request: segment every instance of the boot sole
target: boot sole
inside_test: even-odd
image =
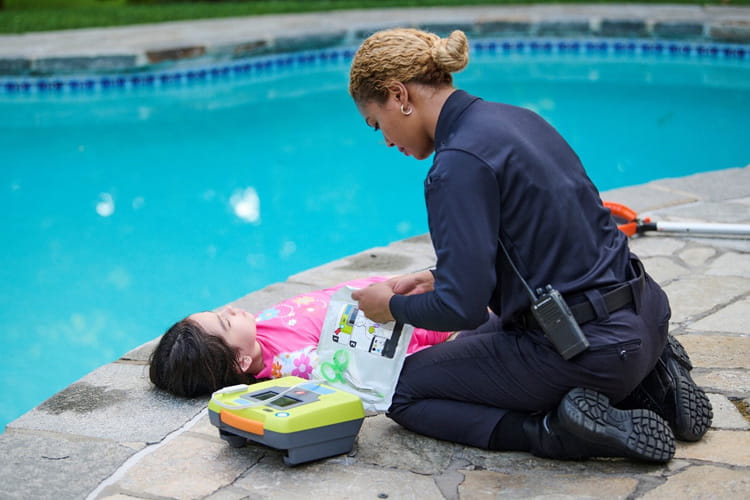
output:
[[[677,338],[670,334],[667,337],[668,343],[668,347],[670,350],[673,358],[677,360],[685,369],[689,371],[693,369],[693,366],[691,361],[684,346],[681,344]]]
[[[667,361],[666,366],[668,372],[674,381],[675,387],[674,403],[675,407],[675,420],[673,426],[676,438],[685,441],[699,441],[711,426],[713,415],[711,403],[704,391],[694,383],[688,371],[674,358]]]
[[[652,411],[644,409],[620,410],[611,406],[608,398],[604,395],[589,389],[576,388],[569,392],[563,400],[557,417],[566,430],[580,439],[592,445],[592,449],[602,450],[602,454],[597,456],[623,457],[652,462],[663,463],[669,461],[673,456],[675,451],[674,436],[666,421]]]
[[[711,426],[713,415],[711,403],[704,391],[693,381],[689,371],[694,367],[684,347],[674,336],[668,334],[668,343],[664,353],[658,362],[655,370],[662,369],[670,379],[669,384],[671,388],[667,394],[669,401],[657,401],[650,395],[649,390],[639,386],[631,395],[632,400],[628,405],[631,409],[634,403],[643,408],[649,409],[668,421],[677,440],[694,442],[700,440]]]

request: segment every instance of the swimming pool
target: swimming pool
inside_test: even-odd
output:
[[[0,350],[0,421],[3,425],[96,367],[159,335],[169,324],[193,311],[214,308],[309,267],[427,231],[420,182],[430,162],[414,162],[383,146],[382,137],[368,130],[345,92],[351,47],[274,56],[213,66],[133,75],[39,79],[0,79],[1,210],[4,215],[0,279],[2,346]],[[577,150],[597,186],[602,190],[672,176],[745,165],[750,161],[745,122],[750,113],[750,56],[742,46],[627,40],[524,40],[483,40],[474,44],[470,68],[457,76],[457,85],[479,96],[533,108],[555,125]]]

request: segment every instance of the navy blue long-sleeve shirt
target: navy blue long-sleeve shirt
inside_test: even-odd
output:
[[[565,295],[626,281],[629,255],[626,237],[617,228],[608,209],[602,206],[598,191],[588,177],[577,155],[553,127],[536,114],[524,108],[485,101],[458,89],[449,97],[440,113],[436,129],[434,162],[424,182],[429,228],[437,258],[434,291],[412,296],[393,296],[390,301],[391,312],[397,320],[423,328],[437,330],[465,330],[477,327],[488,319],[487,306],[507,324],[529,308],[530,300],[525,288],[510,267],[497,242],[500,237],[516,266],[533,289],[550,284]]]

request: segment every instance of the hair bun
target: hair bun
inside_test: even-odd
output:
[[[459,30],[455,30],[446,38],[438,38],[431,50],[432,58],[439,67],[451,73],[464,69],[468,63],[469,57],[469,46],[467,38],[463,31]]]

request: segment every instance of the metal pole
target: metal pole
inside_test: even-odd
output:
[[[750,235],[750,224],[732,224],[710,223],[678,222],[660,222],[655,223],[657,232],[711,234],[736,235]]]

